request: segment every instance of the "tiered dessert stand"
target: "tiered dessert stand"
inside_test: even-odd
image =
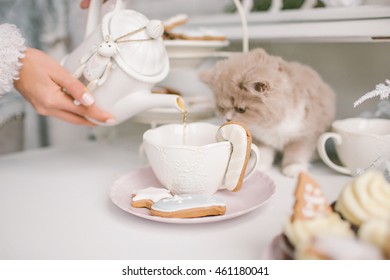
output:
[[[215,62],[213,59],[227,58],[234,52],[220,51],[220,49],[229,45],[229,40],[220,41],[196,40],[166,40],[165,43],[170,61],[171,67],[169,76],[159,85],[173,88],[179,90],[187,104],[188,110],[188,117],[187,121],[189,122],[212,118],[215,112],[213,99],[207,87],[198,80],[197,75],[199,69],[203,64]],[[155,108],[134,116],[132,120],[136,122],[149,124],[154,127],[160,124],[182,122],[182,114],[173,108]],[[249,47],[248,38],[248,31],[246,13],[243,6],[239,0],[233,0],[236,7],[242,23],[243,42],[242,51],[247,52]]]

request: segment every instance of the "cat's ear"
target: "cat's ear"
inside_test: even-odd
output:
[[[251,50],[251,54],[252,53],[261,57],[264,56],[268,56],[268,54],[264,49],[260,48],[256,48],[256,49]]]
[[[250,53],[254,56],[255,56],[257,60],[262,61],[268,59],[269,55],[264,49],[260,48],[257,48],[250,51]]]
[[[263,94],[263,93],[267,93],[269,90],[269,84],[266,82],[256,81],[252,83],[251,83],[249,88],[250,92],[256,95]]]
[[[213,84],[215,73],[216,72],[214,68],[212,68],[210,69],[201,71],[198,75],[199,79],[206,84],[209,85]]]
[[[287,70],[287,65],[286,60],[285,62],[282,58],[278,58],[278,62],[277,60],[278,66],[278,71],[281,72],[286,72]]]

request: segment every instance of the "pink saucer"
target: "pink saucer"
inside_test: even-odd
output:
[[[178,218],[164,218],[150,215],[149,210],[144,208],[133,208],[131,205],[131,199],[133,191],[151,186],[156,187],[163,187],[154,174],[150,166],[145,166],[137,169],[128,174],[121,177],[111,186],[110,197],[114,204],[126,212],[145,219],[169,223],[203,223],[221,221],[237,217],[253,211],[266,203],[271,198],[275,191],[275,184],[270,178],[261,172],[257,171],[244,183],[240,191],[236,192],[232,192],[224,190],[216,193],[213,195],[224,200],[226,204],[226,211],[225,215],[186,219]]]

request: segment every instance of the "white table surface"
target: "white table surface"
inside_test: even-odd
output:
[[[135,137],[126,144],[89,142],[76,144],[71,147],[61,147],[47,148],[0,156],[0,259],[189,259],[261,259],[265,248],[272,238],[280,232],[283,224],[290,216],[293,203],[293,193],[296,180],[282,176],[276,167],[266,174],[276,182],[276,193],[267,205],[245,215],[228,220],[202,224],[172,224],[146,220],[132,215],[122,210],[112,203],[109,197],[110,186],[118,178],[143,165],[138,155],[139,136]],[[330,201],[334,200],[349,177],[333,173],[321,163],[316,162],[309,172],[323,187],[325,193]]]

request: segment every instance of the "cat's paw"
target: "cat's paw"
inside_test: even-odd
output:
[[[275,151],[271,147],[265,146],[259,146],[260,158],[262,159],[259,161],[258,168],[256,168],[260,171],[267,171],[271,169],[273,165],[275,155]]]
[[[300,172],[307,171],[307,166],[304,164],[298,163],[295,163],[288,165],[282,168],[282,173],[287,176],[290,177],[297,177]]]

